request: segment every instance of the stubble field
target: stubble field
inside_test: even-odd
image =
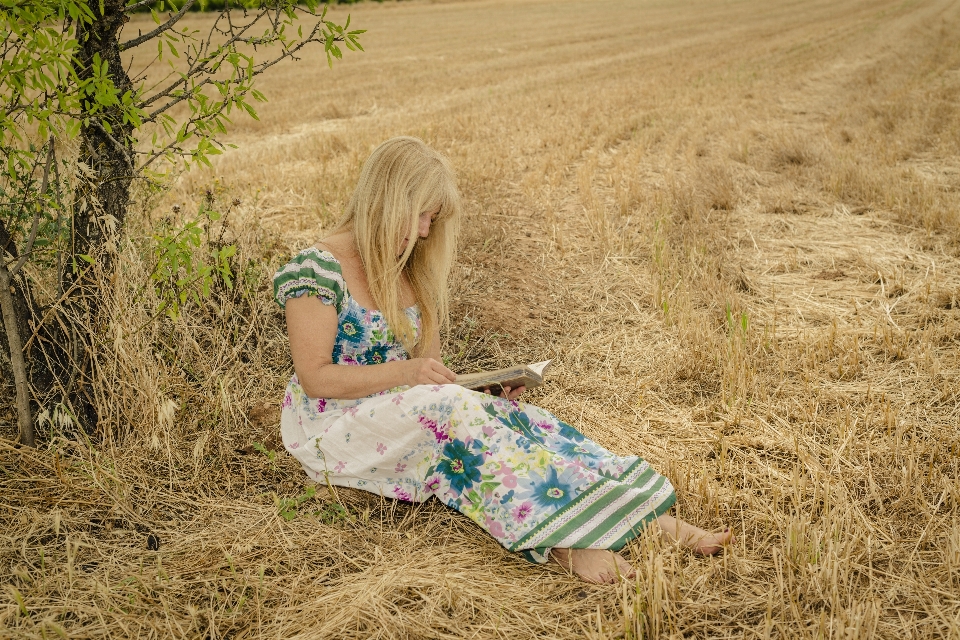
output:
[[[108,437],[93,443],[62,438],[31,452],[1,440],[0,637],[410,638],[655,637],[960,638],[960,4],[948,1],[480,1],[365,4],[349,8],[367,49],[328,69],[319,57],[280,66],[258,86],[268,97],[259,122],[238,118],[228,139],[240,147],[216,159],[214,170],[185,173],[165,195],[144,200],[121,263],[101,360]],[[456,371],[556,358],[551,383],[529,396],[614,452],[640,454],[671,478],[678,491],[678,515],[707,528],[733,526],[738,542],[722,556],[705,560],[648,537],[625,550],[639,577],[615,586],[586,586],[554,566],[536,567],[505,551],[471,522],[433,501],[418,507],[322,486],[308,499],[306,477],[277,441],[278,404],[291,370],[280,310],[269,300],[272,269],[325,234],[346,201],[364,158],[385,137],[416,135],[448,155],[457,170],[467,210],[444,353]],[[188,310],[176,321],[149,322],[152,301],[134,295],[149,269],[135,247],[178,204],[190,212],[206,197],[230,213],[224,234],[238,244],[243,285]],[[288,521],[278,511],[300,496],[299,515]]]

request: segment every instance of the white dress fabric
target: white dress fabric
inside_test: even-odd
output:
[[[365,490],[387,498],[419,502],[434,497],[470,518],[511,551],[521,552],[532,562],[546,562],[550,547],[619,549],[642,531],[643,525],[667,511],[676,499],[671,483],[637,456],[618,456],[606,450],[548,412],[530,404],[497,398],[452,384],[394,388],[366,398],[348,400],[307,397],[294,374],[282,401],[281,432],[286,449],[300,461],[308,476],[319,482]],[[299,295],[317,295],[325,303],[337,306],[339,322],[333,362],[345,366],[367,366],[408,357],[379,312],[364,309],[348,294],[340,267],[332,254],[312,248],[302,252],[277,272],[274,283],[279,304]],[[419,315],[415,307],[407,310],[408,317],[419,330]]]

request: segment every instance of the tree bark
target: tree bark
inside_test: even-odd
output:
[[[0,268],[3,276],[0,285],[0,312],[5,330],[0,337],[0,371],[6,384],[13,383],[14,391],[14,404],[17,409],[21,441],[32,446],[34,440],[33,419],[37,408],[30,396],[30,385],[25,381],[31,381],[35,387],[40,380],[48,384],[52,378],[44,363],[32,361],[30,356],[32,349],[24,349],[24,338],[32,335],[36,306],[25,278],[14,273],[5,264],[9,255],[10,263],[17,262],[20,257],[17,246],[4,224],[0,221]],[[4,388],[4,396],[9,392]]]
[[[75,202],[72,213],[73,225],[70,245],[59,276],[61,291],[68,292],[62,303],[61,322],[49,322],[42,330],[48,338],[44,352],[56,369],[42,390],[44,396],[68,395],[60,401],[68,405],[88,433],[95,432],[99,416],[92,393],[91,363],[88,349],[76,349],[78,336],[88,336],[100,330],[101,301],[109,281],[113,263],[114,239],[123,227],[130,202],[130,191],[135,172],[133,125],[123,120],[123,111],[119,106],[105,107],[91,103],[86,107],[89,122],[81,127],[79,161],[89,167],[92,173]],[[78,49],[75,66],[78,76],[84,79],[93,77],[95,62],[106,63],[106,72],[121,96],[134,88],[123,66],[120,53],[119,34],[128,17],[124,11],[125,0],[104,0],[100,5],[93,4],[94,20],[78,27]],[[90,346],[95,341],[79,338]]]
[[[11,292],[12,284],[9,269],[0,262],[0,311],[2,315],[9,351],[10,361],[16,392],[16,402],[20,435],[20,441],[27,446],[34,446],[35,440],[30,399],[29,380],[26,365],[23,354],[23,344],[18,319],[18,315]]]
[[[134,176],[133,125],[123,121],[122,108],[115,106],[90,113],[90,123],[81,127],[81,148],[79,160],[91,168],[94,174],[88,200],[95,204],[74,212],[74,221],[72,255],[62,274],[65,292],[82,277],[83,255],[100,260],[98,272],[105,273],[109,270],[111,255],[103,250],[114,233],[123,227],[130,199],[130,187]],[[93,76],[93,66],[97,58],[107,65],[107,75],[121,95],[134,88],[122,64],[119,42],[119,33],[128,18],[124,11],[125,0],[105,0],[100,6],[93,5],[95,19],[89,24],[83,24],[78,30],[79,51],[76,60],[78,76],[85,79]],[[82,282],[81,285],[94,285],[94,282]]]
[[[18,332],[22,341],[24,336],[28,336],[32,330],[31,324],[33,304],[29,291],[24,285],[23,278],[10,277],[10,290],[16,318]],[[19,256],[16,245],[2,221],[0,222],[0,260],[6,260],[8,256],[16,260]],[[10,350],[5,335],[0,335],[0,370],[5,381],[14,381],[14,376],[10,358]]]

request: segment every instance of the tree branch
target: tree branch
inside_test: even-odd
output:
[[[282,52],[279,56],[256,65],[253,70],[253,77],[259,75],[269,68],[286,59],[291,58],[305,46],[312,43],[320,43],[326,40],[316,37],[322,28],[323,21],[315,23],[308,37],[301,40],[292,48],[283,47]],[[206,73],[211,73],[207,66],[215,58],[207,58],[198,66],[189,70],[184,74],[187,78],[181,78],[172,83],[165,89],[143,101],[141,105],[145,107],[165,97],[170,97],[173,91],[184,83],[186,79]],[[213,82],[213,78],[208,78],[178,96],[174,96],[171,100],[147,115],[143,122],[154,122],[159,115],[168,110],[177,104],[194,96],[199,89]],[[249,44],[251,39],[243,38],[242,34],[254,24],[252,23],[243,27],[239,34],[234,36],[226,43],[220,45],[222,49],[239,42]],[[344,38],[340,36],[334,36],[334,42],[343,42]]]
[[[136,10],[144,6],[147,6],[156,3],[157,0],[141,0],[131,5],[127,5],[124,9],[125,12],[131,12]]]
[[[97,120],[91,119],[90,124],[97,128],[116,148],[122,155],[127,165],[128,169],[134,170],[134,164],[129,151],[100,124]]]
[[[119,45],[119,50],[122,52],[128,49],[139,45],[161,34],[174,26],[197,0],[187,0],[179,12],[173,15],[169,20],[152,31],[130,40]]]
[[[192,136],[196,128],[195,123],[217,117],[223,113],[229,103],[224,101],[219,104],[217,109],[202,117],[190,118],[184,126],[184,131],[190,134],[186,139]],[[169,151],[173,150],[181,155],[185,155],[183,151],[178,146],[178,141],[173,141],[163,148],[150,154],[147,160],[138,168],[138,172],[141,172],[155,160],[164,155]],[[222,150],[223,144],[214,141]],[[189,129],[193,124],[193,130]]]
[[[165,97],[169,97],[172,92],[189,78],[206,73],[211,73],[207,66],[218,58],[217,54],[212,56],[199,57],[194,61],[197,65],[191,64],[190,68],[178,79],[159,92],[143,100],[138,106],[144,108]],[[264,16],[263,12],[255,16],[253,20],[239,28],[239,33],[230,20],[228,11],[227,16],[230,26],[230,31],[220,31],[224,33],[229,33],[231,37],[226,41],[218,45],[217,51],[227,51],[235,43],[243,41],[244,34],[256,24]],[[215,25],[202,43],[200,49],[206,45],[208,51],[214,33]],[[182,98],[150,114],[149,118],[151,119],[174,104],[180,102]]]
[[[0,249],[0,264],[4,264],[3,259],[3,252],[9,252],[14,259],[18,259],[16,245],[13,239],[13,234],[10,234],[2,223],[0,223],[0,231],[2,231],[2,237],[3,245]],[[29,196],[25,195],[23,199],[19,201],[19,207],[15,214],[13,211],[9,212],[8,222],[12,225],[14,217],[18,217],[23,208],[26,204]],[[34,163],[27,180],[27,186],[32,181],[33,175],[39,163],[39,158],[34,157]]]
[[[23,354],[24,350],[17,322],[17,316],[11,292],[11,274],[4,264],[0,264],[0,313],[2,317],[8,345],[10,352],[10,361],[14,373],[16,394],[16,402],[21,443],[30,446],[34,446],[34,433],[29,394],[29,382],[26,365]]]
[[[38,234],[39,222],[44,209],[42,199],[47,190],[50,172],[52,164],[55,158],[55,138],[51,136],[49,142],[49,146],[46,163],[44,169],[39,196],[41,200],[33,217],[32,225],[30,234],[23,252],[15,264],[9,270],[9,276],[12,277],[16,275],[29,258]]]

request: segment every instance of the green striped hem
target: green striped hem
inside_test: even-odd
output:
[[[297,254],[294,258],[275,273],[273,280],[275,299],[282,308],[289,298],[306,294],[319,296],[325,304],[334,304],[339,315],[341,311],[346,294],[346,284],[343,278],[340,263],[328,252],[319,250],[314,247],[310,247]]]
[[[638,459],[620,478],[629,478],[636,473],[641,465],[645,467],[641,473],[628,484],[616,479],[603,478],[578,497],[509,547],[514,551],[526,548],[544,549],[559,545],[576,548],[608,548],[619,543],[621,547],[629,539],[637,535],[632,529],[662,514],[674,503],[675,497],[672,487],[667,479],[659,475],[642,460]]]

